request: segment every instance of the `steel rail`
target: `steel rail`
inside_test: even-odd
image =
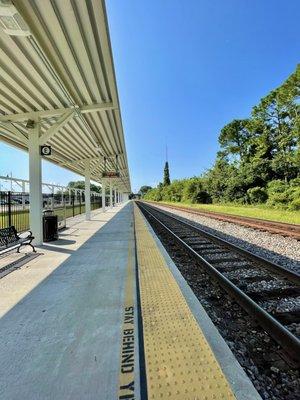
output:
[[[172,204],[164,203],[159,204],[163,206],[172,209],[182,211],[191,214],[201,216],[214,219],[225,222],[239,224],[237,225],[248,227],[262,231],[266,231],[270,233],[283,235],[284,236],[293,238],[300,241],[300,225],[298,224],[285,223],[281,222],[265,220],[257,218],[251,217],[241,216],[234,214],[227,214],[219,212],[213,211],[209,211],[193,208],[186,206],[181,206]],[[150,201],[148,200],[144,202],[155,206],[156,202]]]
[[[217,280],[221,287],[238,302],[244,310],[256,320],[270,335],[289,355],[295,361],[300,362],[300,340],[274,318],[227,278],[220,273],[217,269],[194,250],[160,220],[151,213],[148,208],[154,208],[148,205],[146,206],[138,202],[139,207],[149,215],[165,230],[197,260],[204,266],[206,270],[213,278]],[[190,228],[196,228],[195,230],[202,234],[202,230],[192,226],[189,224],[179,220],[175,217],[168,215],[164,212],[156,208],[154,210]],[[231,245],[233,249],[236,246]],[[221,241],[218,237],[217,239]]]
[[[300,274],[294,271],[292,271],[282,266],[268,260],[261,256],[255,254],[243,248],[238,245],[230,243],[230,242],[211,233],[209,233],[199,227],[197,227],[185,221],[180,220],[180,219],[173,215],[169,215],[167,211],[159,209],[152,205],[151,206],[147,203],[144,203],[149,207],[154,209],[164,215],[178,222],[187,226],[195,232],[200,234],[204,236],[210,240],[212,240],[220,245],[227,247],[227,248],[240,254],[244,257],[251,261],[258,263],[266,268],[279,274],[283,276],[289,280],[298,284],[300,284]]]

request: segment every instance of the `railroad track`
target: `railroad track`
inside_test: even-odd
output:
[[[208,233],[161,210],[147,204],[138,202],[139,206],[151,224],[157,224],[181,246],[190,254],[199,261],[209,275],[231,296],[239,303],[241,307],[259,323],[288,354],[291,360],[300,363],[300,275],[271,262],[244,249],[230,243],[223,239]]]
[[[189,207],[173,205],[162,203],[160,205],[173,209],[182,211],[186,212],[190,214],[202,216],[212,218],[220,221],[229,222],[259,230],[281,235],[286,237],[290,237],[300,241],[300,225],[271,221],[255,218],[232,215],[210,211],[205,211],[194,209]],[[150,204],[155,204],[152,202],[146,202]]]

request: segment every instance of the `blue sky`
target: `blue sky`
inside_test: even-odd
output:
[[[299,21],[300,15],[300,2],[296,0],[162,0],[106,0],[117,80],[133,190],[137,191],[142,184],[155,185],[161,180],[165,158],[165,145],[168,144],[171,179],[197,175],[212,165],[218,148],[217,138],[220,129],[234,118],[243,118],[249,115],[251,107],[292,73],[300,59]],[[27,178],[27,155],[0,143],[0,174],[12,173],[20,177]],[[43,180],[63,184],[75,178],[74,174],[45,162],[43,170]]]

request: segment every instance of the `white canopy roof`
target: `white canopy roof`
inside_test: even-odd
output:
[[[100,182],[102,171],[120,171],[120,177],[115,181],[120,189],[127,192],[131,191],[126,151],[113,63],[104,0],[15,0],[0,0],[0,139],[22,149],[28,149],[28,130],[26,126],[31,120],[40,121],[41,127],[40,144],[49,144],[53,148],[49,160],[83,176],[87,160],[92,167],[92,179]]]

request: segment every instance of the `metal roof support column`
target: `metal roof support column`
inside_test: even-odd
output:
[[[25,181],[22,181],[22,208],[24,211],[26,207],[25,203],[26,205],[25,200],[25,194],[26,188],[25,184],[26,185]]]
[[[51,190],[51,208],[52,212],[54,209],[54,205],[55,201],[54,202],[55,189],[54,185],[52,185]]]
[[[115,206],[117,202],[116,199],[116,187],[114,187],[113,198],[113,206]]]
[[[90,162],[89,160],[85,162],[85,218],[87,221],[91,219],[91,203],[90,184],[91,171],[90,166]]]
[[[106,200],[106,184],[105,179],[102,179],[102,194],[101,192],[102,196],[102,212],[105,212]]]
[[[123,193],[123,201],[126,202],[129,200],[129,196],[128,193]]]
[[[29,193],[30,209],[29,215],[30,229],[32,233],[35,238],[33,242],[36,245],[41,245],[43,242],[42,213],[42,181],[41,177],[42,173],[42,169],[40,151],[39,139],[40,123],[36,120],[33,128],[28,130],[29,131],[28,136],[29,164],[29,179],[30,191]]]
[[[109,182],[110,186],[110,198],[109,196],[110,204],[110,208],[114,207],[113,206],[113,192],[112,181],[110,178]]]

